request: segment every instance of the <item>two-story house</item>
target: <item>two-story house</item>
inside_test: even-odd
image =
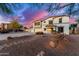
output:
[[[34,32],[38,32],[41,31],[45,33],[52,33],[54,31],[66,34],[69,34],[69,25],[70,27],[69,20],[69,16],[63,16],[65,15],[61,16],[53,16],[49,17],[46,19],[42,21],[38,20],[40,21],[35,21],[33,26]]]

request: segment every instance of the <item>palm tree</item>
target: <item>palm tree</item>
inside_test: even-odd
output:
[[[9,14],[13,13],[12,8],[11,10],[12,5],[14,7],[16,7],[16,5],[12,3],[0,3],[0,8],[1,12],[6,13],[4,14]]]

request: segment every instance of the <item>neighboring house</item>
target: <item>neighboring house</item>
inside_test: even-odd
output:
[[[0,22],[0,31],[5,30],[11,29],[10,28],[10,22]]]
[[[27,32],[29,32],[29,29],[27,27],[23,27],[23,30]]]
[[[38,32],[41,31],[45,33],[52,33],[54,31],[66,34],[69,34],[69,25],[70,27],[69,20],[69,16],[63,16],[65,15],[61,16],[53,16],[46,19],[42,21],[38,20],[33,23],[33,28],[34,32]]]
[[[24,27],[24,31],[27,32],[34,32],[33,29],[33,27],[28,27],[30,28]]]
[[[10,29],[10,22],[6,21],[3,20],[9,20],[7,17],[7,19],[4,17],[0,15],[0,31]]]

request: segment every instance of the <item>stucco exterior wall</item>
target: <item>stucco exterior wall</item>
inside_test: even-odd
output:
[[[53,18],[55,17],[53,17],[46,19],[43,21],[41,22],[40,20],[41,24],[42,25],[36,26],[33,24],[33,31],[36,32],[41,31],[45,33],[50,33],[47,31],[50,31],[50,29],[47,30],[46,24],[47,25],[49,25],[49,20],[53,21],[52,25],[58,26],[56,27],[55,29],[54,27],[54,31],[56,29],[57,32],[58,30],[58,28],[57,27],[60,27],[62,26],[64,30],[64,32],[62,33],[69,34],[69,25],[70,27],[69,21],[69,17],[67,16],[61,16],[59,17]],[[62,23],[59,23],[59,19],[62,18]],[[43,29],[46,28],[46,30]]]
[[[62,23],[69,23],[69,17],[67,16],[62,16],[64,17],[60,17],[54,18],[53,23],[59,23],[59,19],[62,18]]]
[[[42,32],[42,22],[40,21],[37,21],[33,23],[33,30],[30,31],[34,32]],[[38,22],[41,24],[39,25],[35,25],[35,23],[39,23]]]

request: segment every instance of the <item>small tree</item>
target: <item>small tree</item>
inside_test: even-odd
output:
[[[14,19],[11,23],[11,26],[13,30],[17,30],[21,28],[21,25],[15,20]]]

